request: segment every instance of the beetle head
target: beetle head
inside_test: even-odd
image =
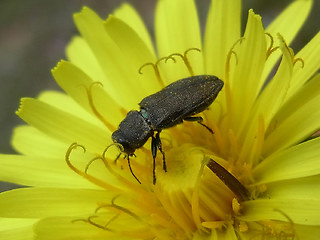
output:
[[[113,141],[122,145],[124,149],[123,152],[130,156],[134,155],[135,150],[143,146],[148,139],[150,137],[153,135],[153,131],[146,121],[138,111],[130,111],[125,118],[120,124],[118,129],[112,134],[112,139]]]

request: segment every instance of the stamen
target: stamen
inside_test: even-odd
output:
[[[301,64],[301,68],[304,68],[304,60],[301,58],[294,58],[293,63],[294,66],[297,62],[300,62]]]
[[[170,56],[167,57],[163,57],[158,60],[156,64],[158,64],[162,61],[163,61],[164,59],[166,64],[168,60],[172,60],[175,64],[176,62],[175,58],[174,58]]]
[[[86,167],[84,172],[87,174],[89,167],[94,161],[98,160],[102,160],[102,158],[100,157],[96,157],[91,160],[89,162]]]
[[[225,67],[225,82],[224,86],[226,102],[226,108],[229,116],[228,117],[229,124],[230,126],[232,125],[233,113],[233,106],[232,101],[233,103],[232,97],[230,83],[229,72],[230,74],[231,56],[234,55],[236,59],[236,65],[238,62],[237,55],[234,50],[235,46],[240,43],[246,38],[242,37],[235,42],[230,49],[227,55]]]
[[[273,47],[274,41],[274,40],[273,36],[269,33],[265,33],[265,35],[267,35],[270,39],[270,44],[268,50],[267,48],[266,56],[266,60],[268,59],[270,55],[278,49],[279,49],[279,46],[275,47]]]
[[[202,226],[206,228],[213,229],[220,229],[224,227],[226,223],[225,221],[205,221],[207,222],[202,222]]]
[[[184,61],[188,69],[191,76],[194,76],[194,72],[191,66],[188,58],[187,55],[191,50],[194,50],[200,52],[202,51],[198,48],[190,48],[188,49],[184,52]]]
[[[256,149],[251,151],[251,156],[250,154],[248,162],[251,166],[255,166],[258,161],[260,160],[259,157],[261,154],[265,137],[265,126],[264,119],[262,115],[259,115],[258,120],[257,132],[254,143],[254,144],[255,145],[250,147]],[[252,174],[249,174],[249,176],[252,176]]]
[[[241,201],[249,200],[249,193],[247,189],[230,173],[224,168],[212,159],[209,159],[209,162],[207,163],[207,167],[229,188],[238,198],[240,202]]]
[[[79,175],[85,178],[89,181],[93,183],[106,189],[111,190],[117,192],[121,190],[119,189],[114,186],[102,181],[97,178],[82,171],[77,168],[71,163],[70,158],[71,152],[78,147],[82,148],[82,149],[85,154],[86,150],[85,147],[76,143],[72,143],[68,149],[65,156],[65,160],[70,169],[72,170]]]
[[[180,207],[176,202],[176,194],[180,194],[178,192],[174,193],[166,194],[162,193],[164,192],[156,191],[157,197],[165,211],[171,214],[170,215],[170,216],[175,223],[176,227],[177,225],[179,230],[181,228],[185,235],[187,235],[187,236],[191,234],[194,227],[194,222],[186,216],[185,212]]]
[[[111,146],[116,146],[120,148],[121,153],[123,153],[124,149],[122,145],[118,143],[115,143],[111,144],[106,148],[102,154],[102,158],[101,158],[105,166],[108,170],[111,173],[120,181],[126,186],[135,191],[140,192],[142,191],[141,187],[137,186],[139,185],[134,184],[130,181],[119,174],[113,170],[107,161],[106,154],[108,150]],[[120,156],[121,154],[119,154],[116,159],[117,160]],[[129,171],[131,167],[131,163],[129,166]],[[124,158],[127,158],[128,154],[127,156],[126,154]],[[133,173],[132,170],[131,168],[131,173]],[[137,180],[140,184],[141,182]],[[134,173],[133,176],[135,176]]]
[[[232,209],[233,211],[236,215],[239,214],[240,210],[240,205],[239,201],[235,198],[233,198],[232,201]]]
[[[228,125],[231,126],[233,125],[233,117],[234,113],[233,108],[233,97],[231,91],[231,87],[229,81],[226,81],[224,85],[225,94],[226,108],[228,113],[225,115],[225,119],[228,121]],[[227,76],[226,79],[228,78]]]
[[[99,216],[90,216],[86,219],[76,219],[71,221],[71,223],[79,222],[83,222],[88,223],[96,227],[107,231],[113,232],[115,231],[107,227],[111,222],[109,219],[108,223],[105,226],[98,224],[92,221],[93,218],[97,218]],[[114,216],[111,220],[113,221],[114,219],[113,220]]]
[[[278,35],[280,39],[281,37],[282,42],[283,40],[284,45],[287,49],[289,52],[291,56],[293,65],[294,65],[298,62],[301,62],[301,68],[304,68],[304,60],[301,58],[295,58],[295,55],[293,49],[288,46],[283,37],[279,34]]]
[[[104,226],[96,223],[91,220],[94,218],[98,218],[98,216],[91,216],[87,218],[88,222],[89,223],[94,226],[104,230],[111,231],[112,231],[111,229],[107,227],[107,225]]]
[[[192,68],[189,60],[187,56],[187,55],[191,50],[195,50],[199,52],[201,52],[201,50],[197,48],[190,48],[186,50],[183,55],[178,53],[174,53],[168,56],[168,59],[170,56],[170,58],[174,56],[176,56],[181,57],[181,58],[184,62],[191,76],[194,76],[194,72]]]
[[[104,208],[112,208],[118,210],[122,213],[124,213],[136,219],[137,220],[141,221],[140,217],[128,209],[123,207],[116,204],[115,205],[115,200],[121,195],[119,195],[115,196],[111,201],[111,204],[105,204],[101,206],[98,207],[95,211],[95,213],[98,213],[98,211]]]
[[[203,163],[202,162],[197,178],[195,186],[192,193],[191,206],[193,220],[195,223],[198,229],[203,229],[200,217],[199,197],[199,192],[201,177],[202,176],[205,164]]]
[[[238,227],[239,231],[242,232],[247,232],[249,228],[247,223],[243,221],[240,221]]]
[[[115,163],[121,155],[121,154],[123,150],[123,146],[121,144],[117,143],[113,143],[108,146],[107,147],[104,151],[103,153],[103,157],[105,157],[105,155],[108,150],[111,146],[117,146],[120,150],[121,151],[117,156],[114,161]],[[103,158],[101,156],[97,156],[99,157],[96,157],[90,160],[86,167],[84,172],[87,173],[88,170],[90,165],[95,161],[98,160],[100,160],[104,162]]]
[[[117,219],[120,215],[121,214],[118,214],[114,216],[105,224],[104,228],[105,227],[107,227],[108,226]]]
[[[236,41],[232,46],[229,51],[227,55],[226,61],[225,72],[225,81],[228,82],[229,80],[230,64],[231,56],[234,55],[236,56],[236,63],[238,62],[237,57],[237,55],[235,51],[234,50],[234,49],[238,43],[240,43],[246,38],[242,37]]]
[[[165,64],[169,59],[172,60],[174,62],[176,62],[175,58],[172,56],[177,56],[181,57],[185,64],[191,76],[194,76],[194,72],[192,68],[189,60],[187,55],[188,55],[189,52],[193,50],[200,52],[201,52],[201,50],[197,48],[190,48],[186,50],[183,55],[179,53],[174,53],[166,57],[163,57],[157,60],[156,63],[148,62],[142,65],[138,70],[139,74],[143,74],[142,69],[147,66],[152,66],[153,68],[157,79],[162,88],[166,87],[165,86],[164,81],[162,80],[159,68],[159,63],[164,60],[165,60]]]
[[[118,155],[114,161],[115,162],[117,161],[121,154],[122,152],[123,154],[124,149],[122,145],[118,143],[114,143],[110,145],[109,145],[104,151],[102,155],[103,161],[109,170],[109,165],[107,163],[105,159],[106,159],[106,154],[108,150],[111,146],[117,146],[120,150],[121,151],[119,155]],[[131,167],[129,156],[130,155],[125,155],[125,157],[123,158],[127,159],[128,163],[128,166],[131,173],[137,181],[141,184],[140,180],[139,180],[133,172],[132,168]]]
[[[111,146],[117,146],[120,150],[122,153],[124,150],[124,149],[122,145],[118,143],[113,143],[108,146],[106,148],[103,152],[102,156],[105,160],[106,158],[106,154],[107,152]]]
[[[291,234],[289,234],[290,236],[294,238],[295,236],[298,240],[298,237],[296,231],[294,227],[294,223],[292,219],[285,213],[279,209],[274,209],[274,211],[279,212],[281,214],[287,219],[291,229]],[[287,234],[286,237],[288,236]]]
[[[100,85],[102,88],[103,86],[101,82],[94,82],[91,84],[90,85],[88,89],[86,86],[84,86],[87,93],[89,104],[93,112],[100,121],[112,132],[114,132],[116,129],[116,127],[111,124],[105,119],[104,118],[99,112],[95,106],[94,102],[93,101],[93,97],[92,90],[93,86],[98,85]]]
[[[237,153],[239,153],[240,149],[239,145],[238,140],[233,130],[234,129],[229,129],[228,132],[228,137],[230,145],[229,152],[230,156],[237,156]],[[233,158],[232,161],[232,165],[235,165],[238,160],[239,162],[239,159],[237,158]]]
[[[148,62],[144,64],[140,67],[138,71],[140,73],[138,74],[143,74],[142,71],[143,68],[147,66],[152,66],[154,70],[156,77],[161,87],[164,88],[165,86],[165,85],[161,77],[160,72],[158,66],[159,62],[167,58],[164,58],[166,57],[159,59],[155,64],[150,62]]]
[[[125,208],[115,204],[115,199],[119,197],[121,195],[117,195],[111,200],[111,204],[106,204],[98,207],[95,211],[95,215],[90,216],[86,219],[76,219],[71,221],[72,223],[81,221],[84,222],[88,223],[98,228],[109,231],[114,232],[116,231],[108,227],[111,223],[117,219],[120,215],[124,213],[132,217],[141,222],[142,220],[135,214],[131,211]],[[100,210],[104,208],[113,209],[117,211],[118,213],[116,214],[103,225],[96,222],[92,220],[92,219],[101,217],[98,215]]]
[[[294,227],[294,223],[290,217],[282,211],[278,209],[273,209],[273,210],[278,212],[285,217],[288,221],[288,223],[283,221],[275,220],[268,220],[256,222],[258,224],[262,227],[262,236],[266,239],[274,238],[279,239],[299,239],[296,232]]]
[[[215,147],[216,147],[215,151],[221,155],[224,151],[226,148],[226,146],[223,135],[225,135],[221,132],[221,128],[218,127],[218,125],[222,125],[221,121],[226,115],[222,116],[221,116],[218,123],[212,122],[210,123],[213,130],[215,134],[213,136],[215,140]]]

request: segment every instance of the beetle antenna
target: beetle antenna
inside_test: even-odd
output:
[[[117,156],[114,161],[115,164],[120,157],[122,153],[120,152]]]
[[[111,146],[117,146],[120,150],[121,151],[117,156],[115,160],[115,162],[118,160],[122,153],[123,153],[124,149],[122,145],[118,143],[113,143],[106,147],[106,148],[102,154],[102,159],[106,159],[106,153]],[[125,155],[124,158],[126,158],[128,162],[128,166],[131,173],[136,180],[141,184],[141,182],[136,176],[133,172],[130,162],[130,160],[129,155]]]
[[[138,182],[140,185],[141,183],[141,182],[134,173],[131,166],[130,161],[129,155],[127,155],[128,166],[130,171],[133,176]]]

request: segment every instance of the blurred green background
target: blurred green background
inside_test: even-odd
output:
[[[0,153],[15,153],[10,145],[10,137],[14,126],[22,123],[14,113],[19,105],[19,99],[24,96],[31,97],[36,97],[39,92],[45,89],[58,89],[51,75],[50,71],[60,59],[65,58],[64,49],[69,41],[77,32],[72,19],[72,14],[79,11],[84,4],[98,12],[103,19],[124,1],[116,0],[54,0],[50,1],[38,0],[0,0]],[[242,18],[244,26],[248,10],[251,8],[261,15],[265,26],[287,6],[293,0],[284,0],[280,1],[274,0],[243,0],[243,14]],[[320,29],[320,0],[315,0],[311,14],[296,40],[290,45],[296,52],[312,38]],[[156,0],[126,0],[140,12],[152,35],[153,33],[153,17]],[[197,0],[197,5],[202,26],[204,26],[210,0]],[[11,188],[11,184],[0,184],[0,191]]]

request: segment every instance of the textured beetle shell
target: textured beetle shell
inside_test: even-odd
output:
[[[112,134],[112,138],[114,142],[120,143],[124,148],[125,152],[130,155],[134,153],[135,149],[139,148],[144,145],[148,138],[153,135],[153,131],[145,120],[138,111],[129,111],[125,119],[121,122],[118,129]]]
[[[203,111],[210,106],[222,88],[224,83],[221,80],[214,76],[204,75],[200,75],[179,80],[169,85],[160,91],[143,99],[139,104],[142,110],[143,110],[148,114],[148,118],[146,119],[154,130],[159,130],[171,127],[182,122],[184,118],[192,116]]]

